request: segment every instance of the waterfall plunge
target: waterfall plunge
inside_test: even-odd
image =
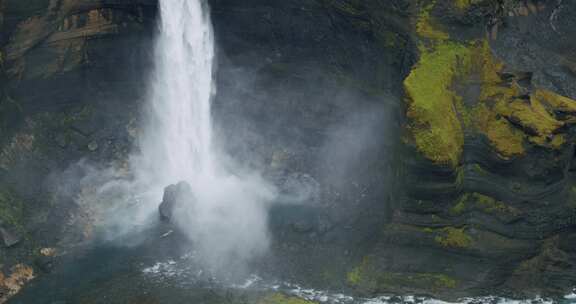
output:
[[[212,77],[213,68],[214,45],[211,24],[207,13],[200,0],[160,0],[161,23],[155,51],[156,68],[151,85],[152,126],[147,130],[154,134],[150,147],[143,152],[156,163],[155,173],[166,184],[185,180],[190,182],[207,175],[213,175],[215,170],[212,152],[212,125],[210,104],[213,87]]]
[[[213,74],[214,40],[207,4],[200,0],[160,0],[160,29],[155,48],[155,68],[150,85],[148,112],[140,142],[141,154],[135,167],[138,180],[149,188],[156,203],[160,201],[162,189],[166,186],[181,181],[186,181],[191,185],[197,202],[177,215],[176,222],[182,230],[186,232],[209,267],[216,269],[230,266],[239,262],[244,262],[266,250],[268,245],[267,218],[267,205],[274,197],[274,190],[255,173],[240,169],[238,165],[228,161],[224,167],[222,160],[231,158],[223,156],[217,148],[213,138],[211,113],[211,99],[214,91]]]

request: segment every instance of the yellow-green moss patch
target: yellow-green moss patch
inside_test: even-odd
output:
[[[347,273],[347,281],[349,285],[354,286],[359,286],[365,278],[366,274],[366,269],[369,268],[370,258],[368,257],[364,257],[360,265],[354,267],[351,271]]]
[[[511,213],[514,211],[513,208],[508,206],[504,203],[489,196],[475,192],[463,194],[456,202],[454,206],[450,209],[450,213],[454,215],[459,215],[468,209],[475,207],[488,213]]]
[[[524,141],[524,134],[520,130],[516,129],[504,118],[499,116],[483,104],[479,104],[475,111],[476,115],[475,117],[478,129],[489,139],[493,147],[497,150],[499,154],[507,158],[523,154],[525,150],[523,145]]]
[[[532,97],[540,101],[549,105],[555,109],[567,113],[576,114],[576,100],[560,95],[548,90],[538,89],[533,93]]]
[[[464,10],[468,9],[471,5],[472,4],[472,0],[454,0],[454,6],[460,10]]]
[[[360,281],[361,281],[362,269],[358,266],[347,273],[347,281],[350,285],[354,286],[359,285]]]
[[[444,247],[451,248],[468,248],[472,243],[472,238],[465,232],[465,228],[446,227],[442,229],[439,235],[435,237],[435,241]]]
[[[424,156],[436,162],[456,166],[460,159],[464,138],[461,122],[458,117],[455,104],[460,99],[451,88],[453,82],[470,64],[470,51],[468,47],[457,43],[444,42],[437,45],[431,51],[421,47],[421,58],[404,82],[409,104],[408,111],[408,116],[411,120],[411,130],[417,147]]]
[[[496,111],[502,115],[506,116],[511,120],[522,126],[530,132],[538,136],[550,136],[554,131],[563,126],[563,123],[558,121],[551,116],[540,102],[536,99],[532,99],[528,101],[516,99],[508,102],[501,102],[496,105]]]
[[[478,48],[476,55],[479,64],[478,68],[482,84],[478,105],[474,110],[474,114],[476,126],[480,132],[484,133],[498,153],[504,157],[511,157],[520,155],[524,153],[524,133],[520,130],[514,128],[508,120],[493,110],[494,105],[500,103],[504,104],[520,95],[518,86],[505,84],[500,77],[500,73],[504,65],[493,56],[487,40],[484,40]]]
[[[469,195],[465,194],[457,200],[456,204],[450,209],[450,213],[454,215],[459,215],[463,213],[466,209],[467,206],[466,205],[468,196]]]
[[[557,112],[576,114],[576,101],[547,90],[537,89],[531,94],[528,100],[521,97],[522,93],[519,86],[514,77],[510,80],[502,80],[501,73],[504,65],[492,55],[487,41],[484,41],[478,56],[482,65],[480,66],[482,86],[479,104],[475,109],[474,115],[478,129],[485,134],[499,154],[505,157],[519,156],[525,152],[524,144],[526,140],[540,146],[555,149],[562,147],[566,139],[564,135],[558,133],[565,123],[575,123],[576,119],[572,115],[568,119],[557,116]]]
[[[373,266],[369,257],[365,257],[360,264],[349,272],[347,278],[350,285],[358,289],[374,292],[383,292],[403,287],[411,289],[432,290],[437,291],[455,288],[457,285],[457,281],[446,274],[438,273],[410,273],[388,272],[379,272]]]
[[[558,149],[563,146],[566,142],[566,136],[563,134],[557,134],[550,140],[549,144],[552,148],[557,149]]]
[[[501,213],[510,211],[510,208],[502,202],[495,199],[489,196],[478,193],[473,193],[472,196],[478,206],[487,212],[494,213]]]

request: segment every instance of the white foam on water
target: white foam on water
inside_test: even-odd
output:
[[[213,283],[220,288],[224,289],[228,288],[233,289],[266,291],[275,292],[280,292],[309,301],[332,304],[434,304],[544,304],[555,304],[555,300],[538,297],[532,299],[518,300],[492,296],[463,298],[454,302],[450,302],[431,298],[411,295],[398,296],[394,295],[384,295],[372,298],[361,298],[355,297],[341,293],[327,291],[310,288],[306,288],[294,283],[277,281],[269,283],[256,274],[250,274],[242,284],[230,284],[213,278]],[[175,273],[172,269],[179,268],[178,261],[169,260],[166,262],[156,264],[143,270],[145,274],[152,274],[158,277],[163,277],[161,273],[166,272],[166,277],[174,277]],[[565,300],[576,300],[576,291],[565,296]],[[185,277],[184,272],[180,272],[175,275]],[[182,259],[190,258],[190,256],[183,256]],[[200,273],[195,277],[200,277]]]

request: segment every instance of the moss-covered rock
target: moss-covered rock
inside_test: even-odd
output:
[[[455,79],[461,76],[470,64],[470,52],[467,47],[457,43],[447,42],[442,42],[430,49],[422,47],[419,61],[404,82],[409,104],[408,113],[411,123],[410,127],[417,147],[426,157],[436,162],[456,166],[460,159],[464,137],[461,123],[455,106],[461,102],[461,97],[454,92],[451,88]]]
[[[471,237],[466,233],[465,228],[446,227],[440,230],[439,234],[434,238],[437,243],[444,247],[457,249],[462,248],[466,248],[470,247],[473,241]]]
[[[364,257],[361,263],[350,271],[347,276],[348,284],[360,292],[369,293],[376,293],[387,292],[397,290],[432,290],[436,292],[446,291],[457,287],[458,283],[454,278],[442,273],[435,273],[415,272],[405,273],[385,271],[379,271],[373,263],[373,259],[369,257]]]
[[[512,214],[516,212],[515,208],[507,205],[503,202],[496,199],[490,196],[475,192],[470,193],[465,193],[458,198],[454,205],[450,210],[451,215],[459,215],[463,213],[468,210],[478,209],[483,211],[487,213],[500,215],[503,214]]]
[[[499,155],[508,158],[525,154],[526,144],[531,143],[545,148],[558,149],[565,143],[565,135],[556,133],[571,119],[561,119],[559,113],[574,113],[574,102],[570,99],[552,92],[536,88],[527,98],[519,83],[525,79],[504,73],[504,64],[493,55],[487,40],[481,39],[464,42],[451,39],[449,34],[432,21],[431,12],[435,6],[435,1],[421,9],[416,22],[415,31],[424,41],[420,45],[420,59],[404,82],[408,103],[407,115],[410,121],[410,128],[416,147],[427,158],[437,163],[458,166],[461,156],[466,132],[479,132],[487,137]],[[453,87],[457,86],[473,86],[480,85],[480,94],[476,96],[463,96]],[[464,9],[471,5],[471,1],[456,1],[455,6]]]

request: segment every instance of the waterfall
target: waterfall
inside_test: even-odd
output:
[[[212,28],[206,5],[198,0],[162,0],[160,4],[160,31],[156,42],[155,55],[156,65],[151,86],[151,122],[147,130],[150,141],[144,154],[150,156],[154,173],[161,183],[165,185],[183,180],[193,183],[199,176],[213,175],[215,170],[213,156],[211,106],[211,97],[214,90],[213,79],[213,67],[214,45]]]
[[[215,143],[211,113],[211,101],[215,88],[213,79],[214,53],[214,40],[208,5],[202,0],[160,0],[160,25],[155,47],[155,68],[149,84],[149,100],[140,141],[140,152],[135,166],[136,178],[151,195],[151,210],[155,210],[165,186],[182,181],[188,182],[192,188],[194,203],[178,214],[177,224],[190,238],[209,266],[213,268],[229,267],[232,262],[245,261],[264,252],[268,246],[267,205],[274,197],[275,191],[256,172],[244,169],[236,163],[230,155],[224,155]]]

